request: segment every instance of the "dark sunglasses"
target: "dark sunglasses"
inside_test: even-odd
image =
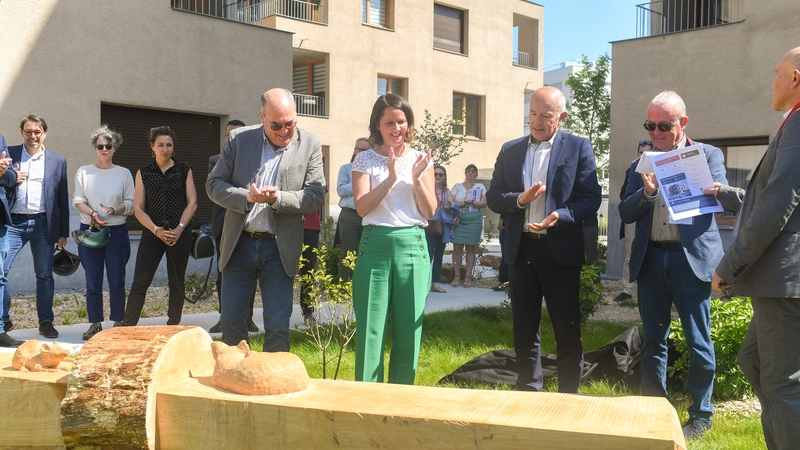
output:
[[[443,177],[446,175],[443,173],[435,173],[435,177]]]
[[[650,132],[655,131],[656,128],[663,132],[668,132],[676,125],[681,122],[679,118],[675,123],[669,124],[671,123],[659,123],[657,124],[647,120],[643,125],[646,130]]]
[[[268,125],[272,131],[279,131],[283,129],[284,127],[290,130],[294,128],[298,122],[295,120],[292,121],[284,123],[278,123],[272,122]]]
[[[114,148],[112,144],[104,144],[106,145],[100,144],[98,144],[95,146],[97,150],[103,150],[104,148],[107,150],[111,150]]]

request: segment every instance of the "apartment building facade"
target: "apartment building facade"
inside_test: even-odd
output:
[[[38,114],[46,120],[50,129],[44,146],[67,157],[70,194],[74,192],[73,177],[79,166],[93,163],[97,157],[88,135],[103,122],[123,133],[124,142],[115,155],[115,163],[135,171],[152,161],[148,140],[149,127],[169,125],[176,134],[176,158],[191,163],[198,194],[198,222],[210,222],[211,204],[203,189],[208,171],[208,157],[219,152],[227,119],[237,118],[251,124],[258,122],[259,96],[270,87],[292,88],[292,35],[288,32],[190,14],[174,9],[170,0],[105,1],[101,0],[53,0],[19,1],[0,1],[0,132],[12,146],[22,143],[18,121],[27,114]],[[33,292],[36,287],[29,250],[22,250],[9,276],[12,294]],[[83,269],[68,278],[56,277],[56,290],[84,288]],[[128,265],[128,283],[131,281],[139,233],[132,231],[133,256]],[[191,261],[187,272],[207,271],[209,260]],[[79,214],[71,208],[71,230],[79,227]],[[155,282],[166,281],[164,261]],[[131,217],[129,227],[136,231],[140,224]],[[69,239],[68,249],[76,253],[76,244]]]
[[[612,239],[613,231],[619,229],[618,196],[626,170],[636,156],[638,141],[650,139],[643,126],[649,101],[662,90],[674,90],[685,99],[689,120],[685,133],[694,140],[711,144],[723,149],[729,184],[744,187],[780,125],[783,115],[771,109],[771,87],[775,67],[786,52],[798,45],[795,31],[800,20],[800,4],[793,0],[754,1],[750,0],[660,0],[637,6],[637,38],[612,43],[614,82],[611,98],[610,223],[607,273],[620,276],[624,259],[624,244],[622,240]],[[729,244],[736,214],[727,213],[716,216],[724,246]]]
[[[495,2],[480,0],[360,0],[356,1],[302,0],[188,1],[174,0],[175,7],[213,16],[292,32],[292,87],[297,104],[300,126],[319,135],[324,145],[327,182],[334,187],[339,166],[349,162],[356,138],[368,135],[369,116],[376,97],[387,92],[398,93],[407,98],[413,107],[418,125],[423,122],[426,109],[435,118],[451,114],[461,122],[452,131],[468,139],[464,153],[449,164],[450,184],[462,181],[464,167],[471,163],[479,166],[481,179],[489,179],[501,143],[524,134],[519,118],[525,94],[542,85],[543,7],[524,0],[502,0]],[[326,204],[333,216],[338,214],[336,190],[330,189]]]

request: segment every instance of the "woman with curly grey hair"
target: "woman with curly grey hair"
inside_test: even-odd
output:
[[[110,320],[114,321],[114,327],[122,324],[125,306],[125,269],[131,253],[126,217],[133,214],[134,184],[130,170],[113,164],[113,155],[122,143],[122,135],[111,129],[105,124],[90,134],[92,144],[97,156],[97,161],[93,164],[80,167],[75,176],[75,193],[72,204],[80,212],[81,220],[80,230],[107,228],[111,237],[105,246],[93,248],[82,245],[78,246],[79,256],[86,276],[86,298],[88,317],[91,325],[82,337],[87,340],[102,330],[102,324],[104,320],[103,301],[103,273],[105,268],[110,292]]]

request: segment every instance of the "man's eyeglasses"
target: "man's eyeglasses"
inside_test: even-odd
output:
[[[443,177],[445,176],[444,173],[435,173],[435,177]]]
[[[284,123],[278,123],[272,122],[268,125],[272,131],[279,131],[283,129],[284,127],[290,130],[294,128],[298,122],[295,120],[292,121]]]
[[[645,129],[650,132],[655,131],[656,128],[663,132],[668,132],[676,125],[680,122],[680,118],[674,123],[667,123],[663,122],[657,124],[648,120],[643,124]]]
[[[31,137],[29,136],[34,136],[38,137],[44,134],[44,131],[40,130],[24,130],[23,133],[26,136]]]
[[[114,148],[113,145],[114,144],[98,144],[95,146],[97,150],[103,150],[104,148],[107,150],[111,150]]]
[[[372,149],[370,148],[363,148],[355,147],[356,150],[361,151],[367,151]]]

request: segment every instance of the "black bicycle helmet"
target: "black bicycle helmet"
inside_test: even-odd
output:
[[[54,256],[53,272],[60,276],[69,276],[75,273],[78,269],[80,265],[80,258],[75,254],[69,252],[64,248],[59,249],[56,245]]]

